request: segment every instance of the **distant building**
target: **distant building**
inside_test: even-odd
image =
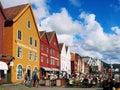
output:
[[[70,54],[70,50],[68,46],[64,46],[66,45],[63,43],[59,43],[60,53],[60,70],[63,75],[64,76],[67,72],[67,74],[71,74],[71,59],[70,61],[71,57]]]
[[[93,58],[88,56],[84,57],[82,57],[82,60],[88,64],[90,68],[90,72],[101,72],[102,68],[102,64],[101,60],[97,58]]]
[[[80,74],[84,71],[81,69],[85,69],[85,65],[83,61],[82,60],[81,56],[76,53],[71,53],[71,74]]]

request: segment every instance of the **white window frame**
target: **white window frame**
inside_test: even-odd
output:
[[[39,61],[43,62],[44,60],[44,56],[41,56],[41,60]]]
[[[35,51],[34,56],[34,61],[37,61],[37,53]]]
[[[22,48],[18,46],[17,49],[17,56],[18,58],[22,58]]]
[[[29,51],[29,60],[32,60],[32,51]]]
[[[22,76],[23,74],[22,65],[19,65],[17,67],[17,74],[16,72],[17,79],[22,79],[23,77]],[[21,68],[18,67],[20,66]]]

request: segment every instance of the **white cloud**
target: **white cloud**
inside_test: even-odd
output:
[[[115,26],[111,28],[116,34],[120,35],[120,28],[117,26]]]
[[[103,58],[109,58],[107,57],[111,58],[111,60],[115,60],[116,63],[118,60],[119,62],[120,56],[117,54],[120,53],[120,28],[117,26],[111,28],[115,33],[116,34],[112,33],[114,34],[108,34],[104,32],[102,27],[99,23],[99,22],[96,21],[95,16],[94,14],[89,14],[84,12],[80,14],[80,18],[84,20],[82,24],[84,25],[82,25],[84,29],[80,32],[79,33],[80,36],[83,40],[74,41],[79,45],[80,45],[80,49],[79,50],[77,49],[78,47],[76,49],[76,51],[84,53],[84,55],[87,55],[95,57],[95,56]],[[115,62],[113,61],[111,61],[113,62]]]
[[[59,42],[64,42],[66,45],[71,46],[73,43],[73,35],[65,34],[59,34],[57,35],[58,39]]]
[[[62,8],[60,13],[55,13],[50,16],[41,22],[41,25],[46,31],[47,29],[55,31],[59,34],[73,34],[79,31],[81,28],[80,24],[76,21],[73,21],[71,16],[70,16],[65,8]]]

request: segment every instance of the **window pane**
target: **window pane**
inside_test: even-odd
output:
[[[18,39],[21,40],[21,32],[22,31],[18,30]]]
[[[28,21],[27,25],[28,23],[28,28],[32,27],[31,26],[30,21]]]
[[[22,71],[23,73],[22,67],[20,64],[17,68],[17,79],[22,79]]]
[[[30,45],[32,45],[32,37],[30,37]]]
[[[35,40],[35,47],[37,47],[37,40]]]
[[[34,58],[35,62],[37,59],[37,53],[35,53]]]
[[[43,62],[43,56],[41,56],[41,62]]]
[[[17,57],[22,57],[22,49],[19,47],[18,46]]]
[[[29,60],[32,60],[32,51],[30,51],[29,54]]]

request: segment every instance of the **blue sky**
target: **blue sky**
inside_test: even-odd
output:
[[[111,63],[120,63],[120,55],[119,57],[120,49],[120,0],[16,0],[0,0],[2,3],[4,8],[5,7],[9,7],[18,5],[26,3],[31,3],[39,30],[54,31],[56,31],[58,39],[58,41],[64,43],[70,47],[71,52],[73,52],[77,53],[82,56],[98,57],[106,62]]]

